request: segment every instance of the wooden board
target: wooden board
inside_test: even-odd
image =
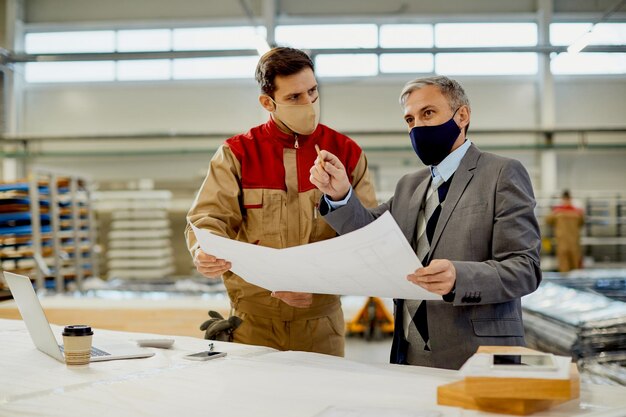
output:
[[[517,415],[529,415],[539,411],[542,411],[563,403],[568,400],[545,400],[501,399],[477,398],[470,395],[466,392],[465,381],[460,381],[453,383],[439,386],[437,390],[437,404],[441,405],[458,407],[475,410],[497,413]]]
[[[580,384],[579,375],[575,364],[571,364],[571,376],[569,380],[557,380],[528,378],[524,379],[520,378],[500,378],[478,377],[465,377],[465,388],[467,393],[472,396],[482,398],[530,399],[557,400],[568,400],[579,397],[580,389]]]
[[[439,386],[437,392],[437,404],[442,405],[453,406],[490,412],[517,415],[527,415],[550,408],[579,397],[580,393],[580,378],[576,364],[571,363],[571,376],[569,380],[557,380],[522,378],[505,378],[467,377],[461,381]],[[478,353],[518,354],[531,353],[537,354],[541,352],[522,347],[496,346],[483,346],[478,349]]]

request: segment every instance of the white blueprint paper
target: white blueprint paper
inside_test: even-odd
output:
[[[192,226],[197,239],[203,251],[231,262],[231,270],[248,282],[273,291],[290,291],[323,294],[372,296],[407,299],[440,300],[441,296],[427,291],[407,280],[406,276],[422,265],[390,213],[386,212],[376,220],[363,228],[329,240],[283,249],[274,249],[237,241],[215,235]]]

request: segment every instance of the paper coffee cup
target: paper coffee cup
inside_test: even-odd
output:
[[[90,355],[92,343],[93,332],[90,326],[82,325],[73,325],[64,327],[63,335],[65,359],[67,366],[87,366],[90,361]]]

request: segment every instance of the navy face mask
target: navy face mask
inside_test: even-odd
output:
[[[416,126],[411,129],[410,133],[411,143],[416,154],[425,165],[437,165],[449,154],[453,146],[461,131],[453,118],[458,109],[449,120],[442,124],[434,126]]]

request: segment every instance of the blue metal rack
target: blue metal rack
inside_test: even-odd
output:
[[[3,269],[24,273],[34,279],[37,288],[53,288],[58,292],[65,292],[67,281],[75,280],[78,290],[82,289],[82,281],[86,276],[98,274],[96,255],[93,249],[96,239],[89,181],[85,178],[71,174],[37,168],[30,172],[28,181],[0,184],[0,259]]]

